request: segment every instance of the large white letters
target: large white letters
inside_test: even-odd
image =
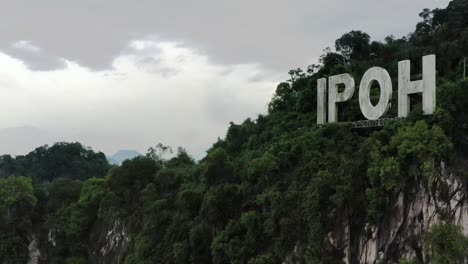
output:
[[[409,95],[418,93],[422,93],[423,107],[424,114],[429,115],[434,112],[436,105],[436,55],[423,56],[423,67],[422,80],[415,81],[411,81],[410,61],[400,61],[398,64],[398,117],[407,117],[410,110],[410,104]],[[390,76],[385,69],[378,67],[374,67],[366,71],[361,81],[359,91],[359,104],[364,117],[370,120],[376,120],[383,116],[388,111],[392,97],[392,81]],[[328,78],[328,105],[326,101],[327,95],[327,80],[323,78],[317,81],[317,124],[323,124],[327,122],[327,104],[328,106],[328,123],[338,122],[337,107],[337,103],[344,102],[352,98],[355,90],[355,81],[351,75],[347,74],[340,74]],[[374,83],[378,83],[380,87],[380,95],[379,102],[374,106],[370,99],[370,90]],[[338,87],[340,84],[344,86],[343,92],[338,92]]]
[[[327,82],[325,78],[323,78],[318,80],[317,87],[317,115],[318,113],[317,120],[317,124],[322,124],[326,123],[327,119],[325,118],[327,117],[326,112],[326,86]]]
[[[422,93],[423,105],[423,113],[427,115],[431,114],[434,112],[436,104],[436,68],[435,63],[436,59],[435,55],[431,55],[423,57],[423,72],[422,74],[423,80],[413,81],[410,80],[410,61],[407,60],[399,62],[398,67],[399,72],[398,85],[398,117],[407,117],[410,109],[410,105],[409,94]]]
[[[391,77],[385,69],[379,67],[375,67],[368,70],[364,75],[361,81],[359,92],[359,102],[361,110],[364,116],[365,117],[370,120],[377,120],[388,111],[389,107],[389,103],[391,99],[392,95],[392,86]],[[380,86],[380,98],[378,104],[375,106],[373,106],[370,100],[370,90],[374,82],[378,82]]]
[[[353,96],[355,88],[355,82],[351,75],[347,74],[343,74],[339,75],[333,76],[329,78],[328,104],[328,122],[330,123],[337,122],[338,120],[336,103],[341,102],[347,101]],[[343,92],[338,93],[338,85],[343,83],[345,87]]]

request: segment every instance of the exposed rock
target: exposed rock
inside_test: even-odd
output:
[[[48,234],[48,238],[47,238],[49,243],[53,246],[55,247],[56,246],[56,242],[54,233],[51,231],[49,231]]]
[[[361,233],[359,249],[359,263],[388,263],[397,262],[399,258],[416,258],[424,260],[426,263],[424,236],[433,225],[441,222],[455,224],[463,227],[465,235],[468,235],[468,201],[466,180],[460,176],[446,170],[442,163],[442,172],[443,178],[442,183],[448,188],[447,197],[438,192],[434,192],[421,185],[417,189],[416,195],[412,197],[407,197],[401,192],[393,207],[389,210],[380,226],[367,227]],[[346,259],[346,263],[351,263],[350,259]]]
[[[29,250],[28,256],[29,254],[29,259],[28,264],[40,264],[41,252],[38,245],[38,240],[36,236],[34,235],[33,234],[31,241],[28,246],[28,252]]]
[[[90,263],[94,263],[98,264],[105,263],[122,263],[125,257],[128,246],[130,240],[125,225],[122,221],[117,219],[110,225],[100,221],[95,224],[90,243]]]

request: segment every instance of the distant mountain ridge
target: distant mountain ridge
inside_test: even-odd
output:
[[[109,163],[114,165],[118,165],[122,164],[123,161],[130,159],[132,159],[138,156],[141,156],[142,154],[134,150],[119,150],[114,154],[110,156],[107,156],[108,161]]]

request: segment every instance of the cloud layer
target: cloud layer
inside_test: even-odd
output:
[[[366,31],[374,38],[381,39],[390,34],[401,36],[413,30],[416,23],[420,20],[418,13],[424,8],[445,7],[450,0],[356,0],[352,1],[334,0],[242,0],[230,1],[208,0],[189,1],[175,0],[143,0],[139,1],[117,0],[83,1],[31,0],[16,0],[3,2],[0,11],[0,49],[9,50],[11,41],[29,40],[53,56],[67,58],[92,68],[107,68],[115,55],[131,40],[143,38],[148,35],[157,34],[167,40],[181,40],[189,46],[201,49],[217,62],[224,64],[251,63],[261,63],[266,67],[284,72],[295,67],[304,67],[312,63],[320,56],[323,49],[334,44],[334,40],[347,31],[358,29]],[[35,58],[33,67],[47,69],[62,66],[54,60],[43,58]]]
[[[70,140],[78,140],[97,149],[110,153],[122,149],[135,149],[143,152],[150,146],[160,142],[174,146],[184,146],[197,157],[201,157],[203,153],[219,136],[223,136],[229,120],[239,122],[248,117],[264,112],[274,90],[278,77],[262,69],[259,65],[251,64],[223,65],[214,63],[205,55],[180,43],[160,41],[153,39],[131,41],[123,53],[113,60],[110,69],[97,71],[85,67],[75,62],[64,59],[65,68],[48,71],[32,70],[22,61],[4,53],[0,53],[0,102],[1,107],[0,118],[4,127],[14,127],[29,125],[48,131],[49,141]],[[29,142],[29,144],[38,144],[47,142]]]

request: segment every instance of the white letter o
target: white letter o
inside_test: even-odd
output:
[[[389,107],[389,103],[392,97],[392,83],[391,78],[389,74],[385,69],[378,67],[374,67],[365,72],[360,84],[359,95],[359,101],[361,110],[363,114],[367,119],[372,120],[377,120],[388,111]],[[380,86],[380,98],[378,104],[375,106],[371,104],[370,97],[370,90],[374,81],[378,82]]]

